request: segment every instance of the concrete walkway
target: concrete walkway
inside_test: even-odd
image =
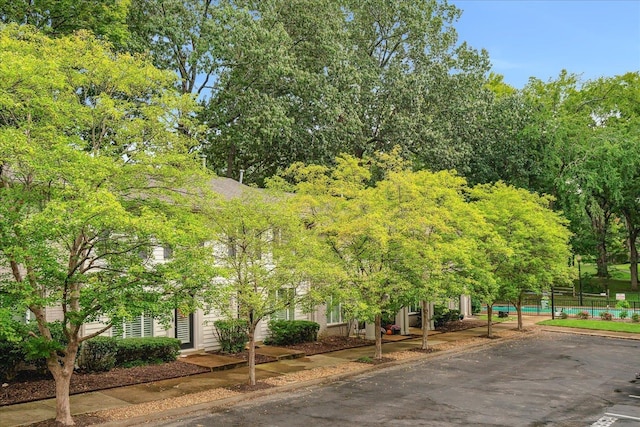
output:
[[[231,369],[219,370],[197,375],[88,393],[71,396],[71,407],[73,415],[100,411],[105,409],[122,408],[132,405],[180,396],[221,387],[227,387],[240,384],[246,384],[248,377],[248,367],[242,366]],[[356,360],[364,356],[373,356],[374,346],[356,348],[292,359],[284,359],[274,362],[257,365],[256,372],[258,380],[321,367],[332,367]],[[55,398],[39,401],[0,407],[0,427],[10,427],[29,424],[55,417]],[[441,344],[486,335],[486,326],[454,332],[429,334],[429,345],[436,348]],[[421,338],[412,338],[399,341],[383,343],[383,354],[393,352],[409,350],[420,346]],[[494,332],[499,335],[500,331],[515,329],[515,320],[493,325]],[[526,316],[524,320],[524,327],[530,326],[545,318],[538,316]]]

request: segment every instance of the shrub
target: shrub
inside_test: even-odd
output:
[[[632,322],[636,323],[640,322],[640,315],[637,313],[633,313],[631,317],[632,321]]]
[[[449,309],[443,306],[435,306],[434,309],[433,320],[436,328],[444,325],[445,323],[453,321],[461,320],[462,318],[459,310]]]
[[[232,319],[230,320],[218,320],[214,322],[214,326],[218,340],[221,346],[221,351],[228,353],[239,353],[244,349],[248,340],[248,322],[243,319]]]
[[[606,311],[604,311],[600,313],[600,315],[601,319],[607,321],[611,321],[613,317],[612,314]]]
[[[471,306],[472,314],[475,314],[473,315],[480,313],[482,309],[482,301],[475,298],[471,298]]]
[[[619,318],[624,320],[625,319],[628,317],[628,311],[626,310],[622,310],[619,314]]]
[[[134,366],[175,361],[180,351],[180,340],[175,338],[163,337],[150,337],[146,338],[132,338],[116,339],[117,346],[116,361],[116,366]]]
[[[118,351],[118,342],[117,338],[98,336],[82,343],[78,358],[78,366],[82,369],[91,372],[101,372],[108,371],[114,368],[116,364],[116,358]]]
[[[576,317],[579,319],[583,319],[584,320],[589,319],[590,316],[588,311],[587,311],[584,310],[578,313],[577,313]]]
[[[3,338],[0,342],[0,380],[4,381],[6,380],[10,380],[16,376],[20,362],[24,360],[25,356],[22,347],[22,343],[19,341],[10,341]]]
[[[626,309],[630,308],[630,303],[626,300],[618,300],[615,307],[619,309]]]
[[[270,337],[265,340],[265,344],[282,345],[288,345],[306,342],[312,342],[317,340],[317,333],[319,329],[319,324],[315,322],[300,320],[272,320],[269,324]]]

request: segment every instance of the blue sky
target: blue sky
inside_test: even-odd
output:
[[[485,48],[488,52],[495,72],[505,76],[505,82],[517,88],[522,88],[531,76],[547,81],[558,76],[562,69],[581,75],[585,80],[622,74],[631,71],[640,71],[640,0],[449,0],[464,12],[456,26],[460,41],[466,41],[476,49]]]

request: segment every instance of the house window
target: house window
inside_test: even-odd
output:
[[[420,312],[421,310],[421,306],[419,302],[415,303],[414,303],[408,306],[408,313],[411,314],[415,314]]]
[[[153,318],[150,316],[142,315],[133,319],[129,322],[124,322],[121,324],[114,324],[112,327],[112,336],[120,338],[134,338],[149,337],[153,336]]]
[[[331,324],[344,323],[343,315],[343,311],[341,303],[332,297],[331,297],[327,303],[326,316],[326,320],[327,324]]]
[[[277,304],[280,305],[281,302],[290,303],[287,307],[281,310],[276,311],[272,316],[273,319],[282,320],[294,320],[295,312],[295,306],[293,303],[295,296],[295,289],[291,288],[282,288],[284,289],[279,289],[276,293]]]
[[[32,312],[28,309],[25,310],[27,311],[20,313],[14,314],[13,316],[13,320],[17,322],[24,323],[22,324],[28,323],[33,320],[35,320],[35,317]]]

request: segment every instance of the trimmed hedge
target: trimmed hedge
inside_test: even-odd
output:
[[[122,339],[99,336],[82,343],[77,360],[78,367],[84,370],[94,372],[108,371],[115,367],[126,367],[168,362],[176,360],[180,350],[180,339],[165,337],[131,338]],[[13,379],[24,361],[42,372],[48,372],[45,359],[37,356],[43,352],[60,344],[46,344],[42,338],[38,338],[28,335],[28,331],[33,331],[34,324],[22,326],[21,333],[24,337],[21,341],[10,341],[0,338],[0,380],[4,381]],[[64,345],[62,325],[53,323],[51,327],[53,336]]]
[[[265,344],[280,345],[288,345],[306,342],[312,342],[317,340],[317,334],[320,326],[318,323],[304,320],[271,320],[269,324],[270,337],[264,340]]]
[[[449,309],[443,306],[434,306],[434,312],[433,317],[434,325],[436,328],[444,325],[449,322],[455,321],[462,320],[463,316],[460,314],[460,310],[453,309]]]
[[[21,342],[16,342],[5,340],[0,340],[0,380],[4,381],[13,379],[17,375],[19,363],[24,360],[25,357]]]
[[[128,367],[169,362],[176,360],[180,349],[180,340],[175,338],[163,337],[133,338],[116,338],[99,336],[83,342],[78,361],[78,366],[83,370],[95,372],[108,371],[115,367]]]
[[[112,370],[116,365],[116,357],[118,350],[118,340],[111,337],[98,336],[82,343],[77,362],[79,367],[84,370],[91,372],[102,372]]]
[[[247,342],[248,342],[248,322],[243,319],[233,319],[229,320],[220,320],[214,321],[214,326],[222,352],[229,353],[238,353],[244,350]]]
[[[162,337],[150,337],[146,338],[132,338],[116,339],[117,345],[117,352],[115,358],[116,366],[122,366],[126,367],[175,361],[180,351],[180,340],[176,338]]]

